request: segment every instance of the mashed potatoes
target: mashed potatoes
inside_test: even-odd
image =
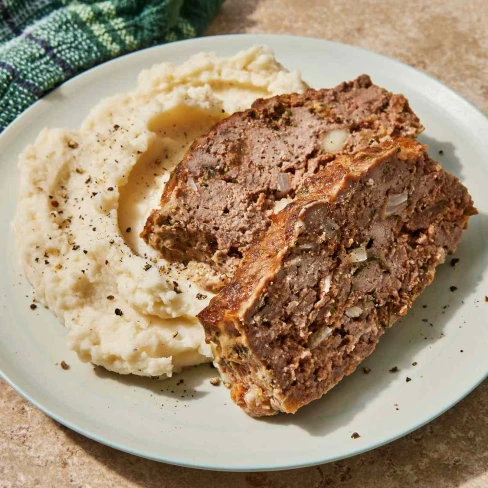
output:
[[[68,344],[81,358],[119,373],[149,376],[169,376],[183,367],[211,360],[211,351],[205,343],[203,330],[195,316],[212,298],[193,281],[189,271],[160,259],[138,236],[149,213],[157,205],[164,184],[192,141],[229,113],[247,108],[254,99],[287,92],[302,92],[305,86],[297,73],[289,73],[278,64],[270,50],[256,47],[230,58],[220,59],[213,54],[200,53],[181,65],[164,63],[141,73],[136,91],[102,101],[91,113],[79,131],[43,130],[34,145],[28,147],[20,158],[21,183],[19,204],[14,224],[21,261],[39,300],[55,313],[68,329]]]

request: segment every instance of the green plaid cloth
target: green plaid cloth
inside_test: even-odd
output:
[[[108,0],[104,1],[84,0],[0,0],[0,132],[23,111],[49,91],[76,74],[105,61],[132,51],[158,44],[201,35],[224,0]]]

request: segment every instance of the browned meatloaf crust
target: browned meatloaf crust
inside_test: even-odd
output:
[[[225,278],[231,277],[242,255],[257,234],[268,227],[275,202],[286,197],[292,197],[304,178],[315,173],[341,153],[350,153],[395,136],[416,137],[423,129],[417,117],[411,110],[405,97],[393,94],[373,84],[368,76],[364,75],[351,82],[343,83],[333,89],[309,90],[302,94],[284,95],[256,101],[250,110],[233,115],[218,124],[207,134],[196,140],[174,172],[163,193],[160,206],[148,218],[142,237],[168,260],[186,263],[192,260],[208,263]],[[330,131],[345,130],[350,134],[343,145],[338,139],[341,149],[334,154],[326,150],[336,150],[330,140],[345,134]]]
[[[216,359],[221,370],[233,384],[231,392],[233,400],[252,416],[273,415],[279,411],[293,413],[302,406],[321,396],[357,367],[360,362],[372,352],[384,330],[406,313],[414,300],[433,279],[436,266],[444,261],[446,254],[454,251],[470,216],[477,213],[467,190],[456,177],[446,172],[424,152],[423,145],[408,139],[397,139],[338,159],[305,183],[296,200],[274,218],[270,228],[261,240],[257,240],[246,253],[233,279],[199,315],[208,341],[215,344]]]

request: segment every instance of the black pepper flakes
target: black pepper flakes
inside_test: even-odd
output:
[[[114,188],[113,187],[109,187],[108,186],[107,191],[111,191],[110,192],[114,190]]]
[[[410,377],[406,377],[406,382],[410,382],[411,380],[411,378]]]
[[[439,155],[443,155],[444,153],[442,149],[440,150],[439,151]]]
[[[452,258],[450,262],[450,265],[453,267],[455,267],[460,260],[461,259],[456,258]]]
[[[64,370],[68,370],[70,367],[63,359],[60,364],[62,369]]]
[[[352,439],[357,439],[361,437],[357,432],[354,432],[351,436]]]
[[[80,249],[80,246],[79,245],[75,245],[72,247],[72,251],[73,250],[75,251]]]
[[[114,296],[112,295],[108,295],[106,298],[109,300],[113,300],[114,298]]]
[[[130,233],[132,229],[130,228],[132,227],[128,227],[126,230],[127,233]]]
[[[33,310],[37,309],[37,305],[33,303],[30,305],[30,309]]]
[[[146,263],[143,269],[145,270],[143,271],[147,271],[152,268],[152,265],[148,263]]]
[[[178,283],[179,282],[173,281],[173,291],[174,289],[175,293],[180,294],[182,293],[182,291]]]
[[[116,308],[115,311],[115,315],[120,316],[124,315],[123,314],[122,310],[118,308]]]
[[[371,368],[367,367],[363,367],[363,370],[364,374],[369,374],[371,372]]]
[[[413,362],[412,365],[412,366],[416,366],[418,363],[417,362]]]
[[[113,127],[114,130],[117,130],[121,127],[117,124],[115,124]]]
[[[455,286],[450,286],[450,290],[451,292],[455,292],[458,288]]]
[[[204,295],[200,293],[198,293],[197,292],[196,297],[198,300],[203,300],[207,298],[207,295]]]
[[[398,372],[399,370],[400,369],[396,366],[392,367],[389,371],[389,372],[394,373]]]

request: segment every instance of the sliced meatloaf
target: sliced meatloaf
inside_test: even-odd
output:
[[[364,75],[351,82],[344,83],[332,89],[309,90],[302,94],[292,94],[257,100],[250,110],[235,114],[217,124],[209,133],[196,140],[174,172],[163,193],[160,208],[154,210],[148,219],[142,237],[168,260],[186,263],[192,260],[208,263],[226,279],[231,277],[242,255],[257,234],[269,227],[271,214],[278,208],[285,206],[306,177],[315,173],[340,154],[350,153],[395,136],[416,137],[423,129],[417,117],[411,110],[405,97],[393,94],[373,84],[368,76]]]
[[[207,340],[215,345],[216,360],[222,372],[233,384],[231,392],[233,400],[252,416],[273,415],[280,411],[290,413],[321,396],[357,367],[374,349],[383,332],[407,312],[413,301],[434,278],[436,266],[455,250],[470,216],[477,213],[466,189],[456,177],[446,172],[428,156],[422,145],[409,139],[397,139],[336,160],[304,184],[295,201],[273,218],[272,226],[246,253],[233,279],[198,316],[206,331]]]

